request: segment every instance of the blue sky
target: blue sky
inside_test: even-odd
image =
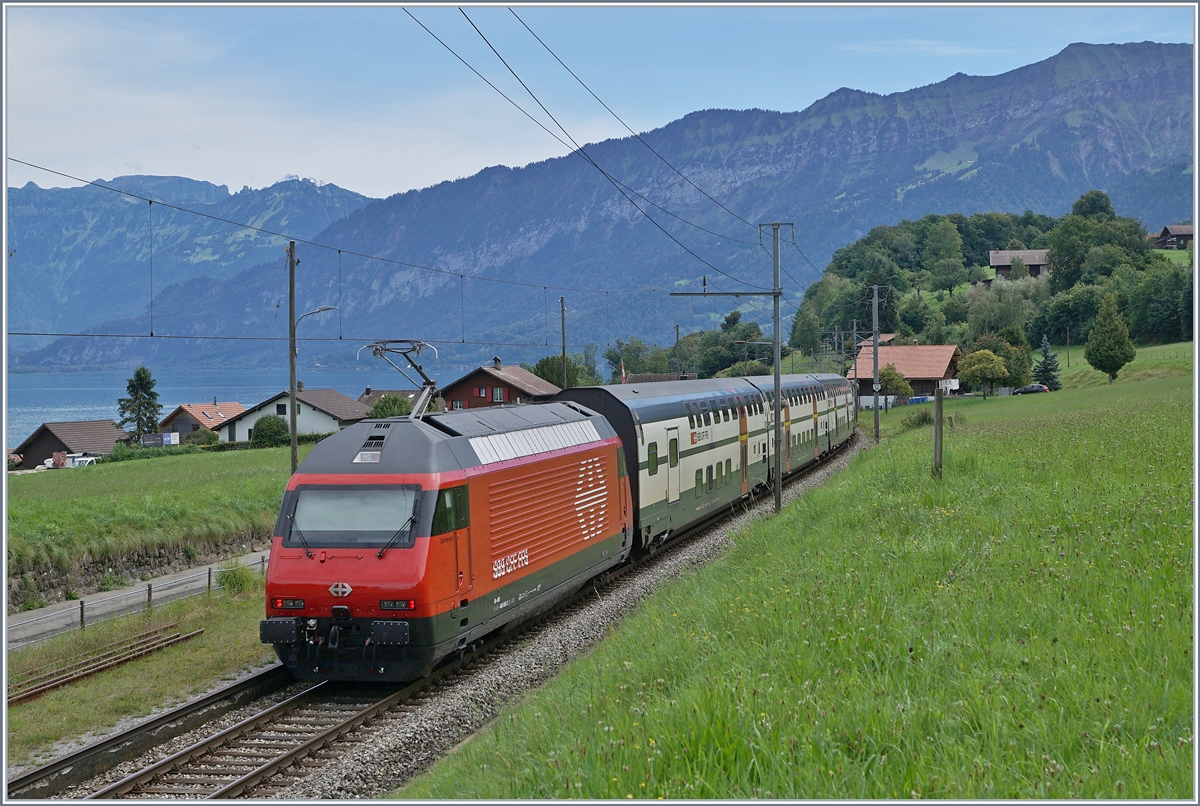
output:
[[[426,33],[398,6],[340,7],[170,7],[5,7],[5,155],[90,179],[137,173],[189,176],[231,186],[265,187],[290,173],[331,183],[379,197],[464,176],[494,164],[519,165],[563,154],[567,149],[529,122]],[[977,75],[999,74],[1050,57],[1072,42],[1194,42],[1192,5],[1126,6],[794,7],[520,7],[514,10],[601,98],[639,132],[655,128],[701,108],[800,110],[842,86],[886,94],[933,83],[959,72]],[[622,136],[626,132],[551,58],[504,6],[473,7],[466,13],[579,142]],[[455,7],[409,7],[413,14],[486,76],[531,111],[537,109]],[[6,161],[7,185],[70,186],[69,181]]]

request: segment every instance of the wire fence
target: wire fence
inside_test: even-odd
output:
[[[209,566],[205,571],[164,582],[147,582],[145,587],[114,594],[105,598],[78,601],[78,607],[60,607],[47,614],[7,625],[6,646],[10,651],[30,646],[67,632],[84,629],[89,626],[143,612],[157,605],[180,600],[222,589],[220,574],[225,569]],[[246,567],[257,567],[258,573],[265,576],[267,557],[263,556],[242,565]]]

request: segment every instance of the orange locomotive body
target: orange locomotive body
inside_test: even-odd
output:
[[[554,403],[545,405],[472,410],[358,423],[320,442],[289,481],[277,525],[267,575],[266,618],[260,625],[260,639],[273,645],[281,661],[300,679],[404,681],[420,677],[445,657],[499,629],[548,608],[599,573],[624,561],[631,550],[633,509],[620,441],[606,420],[578,403]]]

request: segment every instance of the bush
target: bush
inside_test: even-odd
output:
[[[220,442],[213,444],[200,446],[200,450],[208,452],[221,452],[243,450],[248,450],[253,447],[249,441],[236,441],[234,442]]]
[[[218,443],[218,436],[213,430],[202,427],[192,432],[184,437],[183,443],[201,445],[209,445]]]
[[[222,565],[216,576],[218,585],[233,594],[242,594],[255,589],[258,585],[258,577],[252,569],[235,560],[231,560]]]
[[[903,430],[908,430],[920,427],[933,425],[934,421],[933,414],[926,408],[911,412],[902,419],[901,423]]]
[[[7,470],[13,470],[19,468],[21,464],[21,458],[15,454],[9,454],[7,461]]]
[[[98,590],[102,592],[117,590],[126,586],[126,581],[123,575],[114,571],[109,569],[98,583]]]
[[[98,459],[97,463],[116,462],[135,460],[150,459],[186,454],[194,454],[200,451],[199,447],[195,445],[188,445],[153,447],[147,447],[122,443],[117,443],[109,455]]]
[[[256,420],[250,442],[252,448],[269,447],[276,447],[289,444],[290,438],[289,427],[282,417],[275,415],[268,415]]]

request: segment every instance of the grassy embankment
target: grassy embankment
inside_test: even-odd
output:
[[[240,671],[274,659],[272,650],[258,641],[258,621],[263,618],[262,582],[256,579],[242,595],[219,591],[160,606],[143,614],[93,625],[8,655],[7,661],[10,678],[59,667],[93,650],[160,625],[178,622],[177,630],[185,634],[201,628],[206,632],[188,641],[47,694],[38,699],[7,709],[8,763],[12,765],[49,760],[39,755],[57,741],[113,727],[123,718],[146,716],[153,708],[183,700],[210,687]]]
[[[97,560],[145,548],[181,548],[189,544],[214,542],[251,531],[262,535],[272,528],[289,474],[289,448],[268,449],[174,456],[17,476],[8,478],[8,561],[10,574],[41,565],[52,565],[64,570],[85,555]],[[312,446],[301,446],[302,458]]]
[[[1192,381],[1191,374],[1034,396],[949,402],[956,429],[947,433],[944,480],[930,478],[931,428],[905,432],[857,458],[848,470],[783,512],[744,531],[724,558],[666,587],[592,653],[512,709],[400,793],[410,798],[815,798],[1192,798],[1193,792]],[[885,416],[897,426],[904,410]]]

